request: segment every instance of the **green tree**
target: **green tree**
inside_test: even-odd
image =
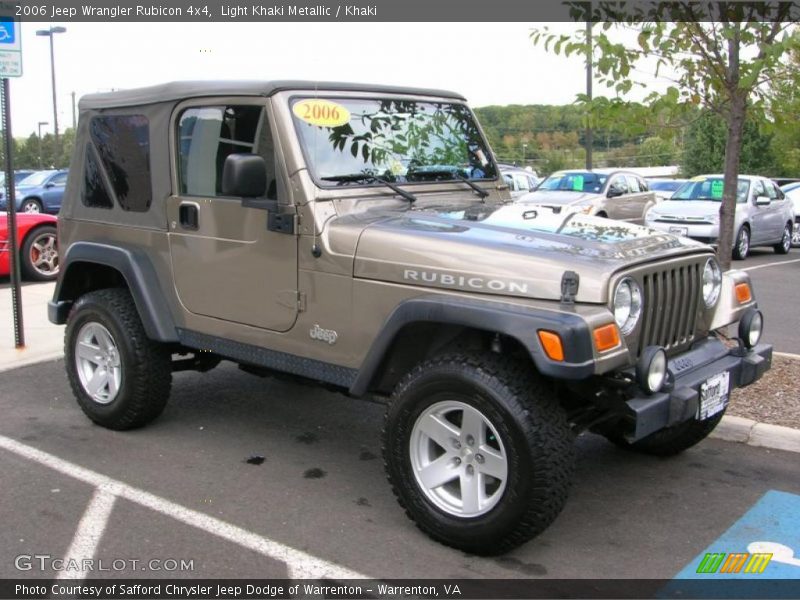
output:
[[[783,54],[800,47],[800,41],[793,25],[785,21],[793,15],[793,3],[674,2],[656,4],[652,12],[635,16],[620,14],[618,4],[601,3],[595,6],[584,3],[571,3],[575,21],[604,21],[602,31],[595,34],[591,48],[583,29],[572,35],[555,35],[546,28],[532,31],[531,37],[534,43],[541,43],[559,53],[589,56],[602,84],[620,94],[626,94],[636,85],[646,85],[636,79],[645,59],[656,59],[656,75],[666,68],[673,82],[665,97],[677,105],[686,104],[705,107],[721,115],[725,123],[724,191],[720,211],[721,221],[718,254],[723,269],[730,268],[737,183],[745,123],[748,112],[757,120],[764,116],[769,84],[781,73]],[[615,28],[611,20],[638,33],[634,44],[614,39],[608,34]],[[652,93],[646,102],[654,105],[663,99],[661,94]]]
[[[725,159],[726,135],[726,122],[718,115],[707,111],[688,128],[684,145],[683,159],[681,164],[683,176],[690,177],[700,174],[718,173],[722,171]],[[748,174],[770,175],[777,170],[771,144],[771,135],[762,132],[757,124],[748,119],[745,123],[742,134],[742,149],[740,158],[739,171]]]

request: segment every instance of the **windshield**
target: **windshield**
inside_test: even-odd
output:
[[[556,172],[551,175],[538,186],[537,190],[562,191],[597,193],[601,191],[608,176],[589,172]]]
[[[17,185],[22,186],[40,186],[44,184],[47,180],[55,171],[41,171],[32,174],[20,181]]]
[[[462,179],[496,179],[496,168],[490,157],[490,153],[468,109],[460,104],[383,99],[317,98],[299,98],[292,101],[294,120],[311,174],[324,186],[375,184],[373,177],[397,183]]]
[[[684,182],[680,181],[662,181],[648,180],[648,185],[651,191],[674,191],[678,189]]]
[[[719,177],[698,177],[684,184],[670,199],[674,201],[690,201],[694,200],[701,201],[712,201],[721,202],[723,196],[724,182],[723,178]],[[746,203],[749,191],[750,183],[747,179],[739,179],[737,189],[737,203]]]

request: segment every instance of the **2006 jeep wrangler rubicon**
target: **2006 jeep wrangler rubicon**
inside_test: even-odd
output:
[[[254,372],[288,374],[330,385],[356,397],[368,394],[387,398],[383,451],[388,478],[400,503],[421,529],[440,542],[478,554],[502,553],[540,533],[555,519],[565,503],[574,459],[573,437],[590,429],[627,448],[662,455],[678,453],[704,439],[722,418],[732,388],[751,384],[770,367],[772,347],[759,343],[762,322],[747,275],[739,270],[722,273],[710,248],[685,238],[609,220],[513,203],[480,128],[462,96],[445,91],[337,83],[279,81],[275,82],[181,83],[87,96],[81,100],[76,147],[60,219],[62,270],[49,311],[50,320],[65,327],[66,371],[80,406],[92,421],[112,429],[138,428],[160,415],[169,396],[173,370],[210,369],[223,358]],[[738,321],[738,336],[729,338],[716,331]]]

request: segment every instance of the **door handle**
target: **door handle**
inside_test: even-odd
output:
[[[192,230],[199,230],[199,208],[197,204],[193,203],[182,203],[179,207],[179,222],[182,228]]]

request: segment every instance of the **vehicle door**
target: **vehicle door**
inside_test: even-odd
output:
[[[788,206],[789,202],[780,188],[771,180],[764,180],[764,185],[771,202],[768,213],[769,240],[777,243],[782,239],[785,228],[787,222],[792,220]]]
[[[772,201],[765,186],[765,182],[760,179],[755,179],[751,186],[751,203],[749,206],[751,214],[750,222],[751,228],[751,245],[758,245],[770,240],[771,236],[770,215],[772,211]]]
[[[64,193],[68,175],[65,171],[53,175],[45,185],[41,194],[44,211],[50,213],[58,213],[60,209]]]
[[[268,101],[261,99],[229,98],[186,102],[177,108],[172,118],[173,180],[173,195],[168,199],[169,239],[175,286],[182,304],[192,313],[275,331],[288,331],[296,320],[298,305],[297,259],[297,239],[293,232],[269,230],[269,212],[262,206],[245,206],[242,198],[223,196],[221,181],[225,159],[233,153],[250,153],[262,156],[267,164],[267,198],[288,205],[288,199],[277,170],[282,167]]]

